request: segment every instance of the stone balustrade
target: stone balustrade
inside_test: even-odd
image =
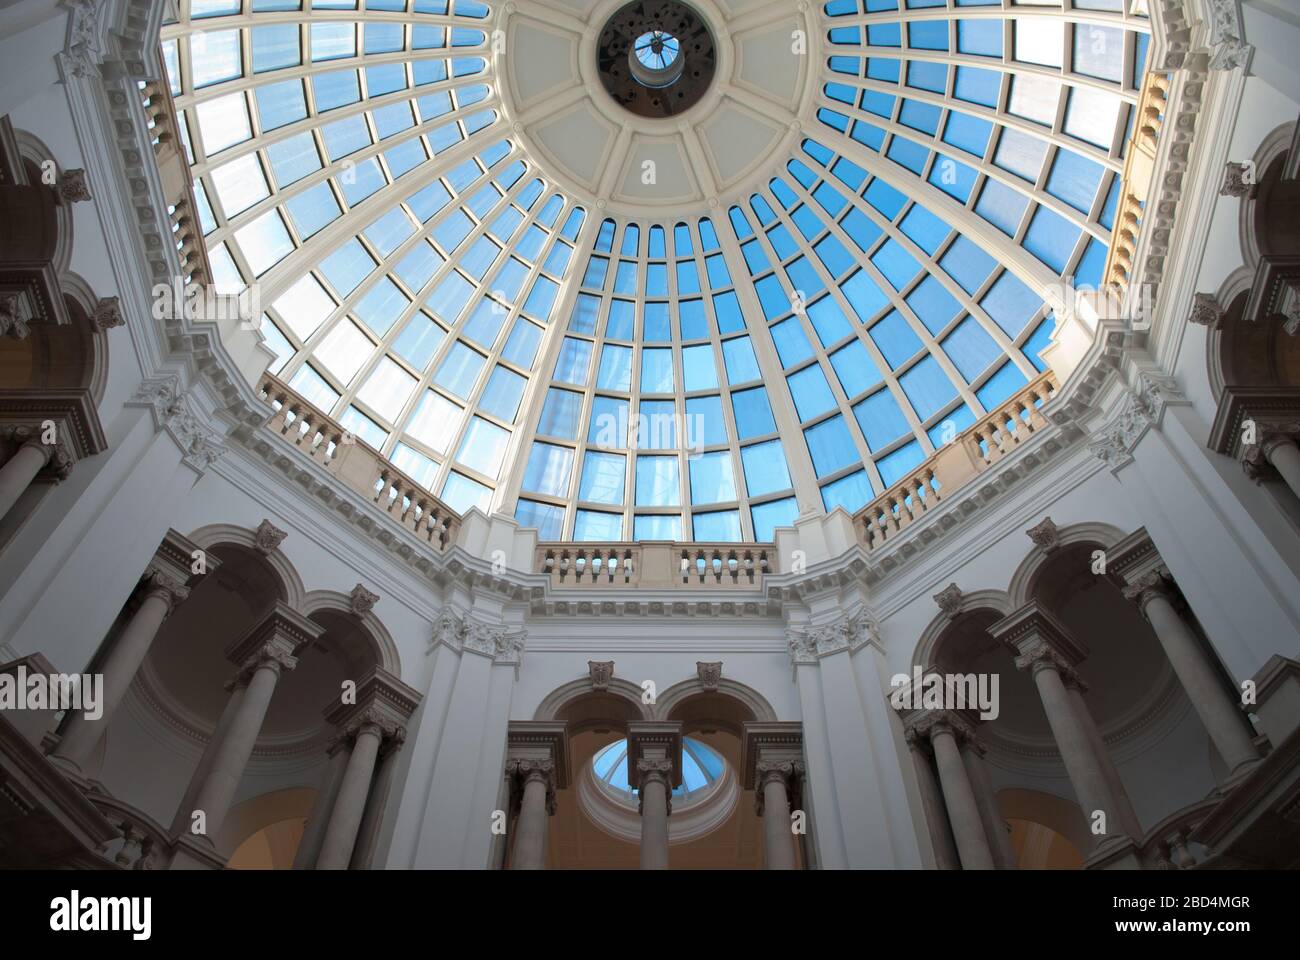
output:
[[[1164,120],[1170,81],[1169,75],[1164,73],[1148,73],[1144,79],[1128,143],[1114,223],[1113,240],[1103,274],[1103,285],[1111,285],[1123,291],[1130,285],[1135,271],[1134,259],[1143,218],[1143,210],[1152,189],[1159,139]]]
[[[197,212],[188,160],[180,133],[173,103],[165,81],[150,81],[139,84],[143,107],[152,136],[155,158],[168,208],[176,249],[181,263],[183,280],[187,287],[193,284],[204,285],[211,281],[212,276]]]
[[[461,518],[422,486],[392,465],[386,458],[316,408],[272,374],[266,373],[259,380],[259,394],[276,409],[264,427],[283,438],[329,473],[370,500],[422,540],[443,550],[457,541]]]
[[[615,586],[626,587],[664,588],[684,586],[751,588],[759,585],[761,575],[776,571],[769,560],[775,556],[774,547],[765,545],[648,542],[611,544],[543,543],[536,548],[534,571],[549,576],[553,587]]]
[[[853,520],[859,539],[868,549],[878,548],[905,528],[920,519],[972,479],[1018,449],[1047,423],[1040,409],[1057,393],[1059,383],[1054,373],[1049,371],[1042,374],[964,431],[857,513]]]

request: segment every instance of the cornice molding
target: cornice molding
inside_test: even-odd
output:
[[[867,610],[860,610],[832,621],[815,625],[787,627],[787,643],[791,660],[793,666],[816,664],[824,657],[846,651],[853,653],[867,645],[872,645],[883,651],[878,624]]]
[[[166,430],[183,452],[182,462],[201,476],[227,451],[225,435],[212,429],[196,414],[191,396],[182,390],[179,376],[167,375],[162,377],[146,378],[124,404],[129,406],[150,408],[156,430]]]

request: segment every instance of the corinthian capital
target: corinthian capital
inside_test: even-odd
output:
[[[152,564],[144,576],[141,601],[153,598],[162,600],[167,606],[166,615],[170,615],[177,605],[189,597],[190,591],[181,580]]]
[[[1124,588],[1122,592],[1126,600],[1136,603],[1143,616],[1147,616],[1147,606],[1153,599],[1162,598],[1173,604],[1177,604],[1180,599],[1179,592],[1171,577],[1163,571],[1154,570],[1145,574]]]

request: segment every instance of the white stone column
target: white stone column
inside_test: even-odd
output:
[[[38,438],[32,438],[25,441],[0,469],[0,519],[5,516],[31,484],[42,469],[50,462],[54,452],[54,445],[41,443]]]
[[[1152,571],[1139,578],[1124,590],[1125,597],[1135,602],[1153,629],[1174,671],[1218,751],[1230,770],[1234,773],[1258,761],[1259,756],[1239,710],[1227,693],[1201,645],[1179,611],[1177,589],[1170,578],[1160,571]]]
[[[1300,447],[1293,436],[1281,430],[1275,430],[1265,433],[1256,447],[1247,449],[1248,459],[1244,461],[1249,475],[1258,477],[1261,472],[1259,462],[1260,458],[1272,467],[1296,497],[1300,498]]]
[[[912,757],[922,804],[937,868],[943,870],[957,870],[960,865],[953,835],[930,751],[928,736],[913,725],[906,727],[905,736]]]
[[[1111,835],[1121,819],[1120,809],[1104,771],[1093,751],[1090,737],[1067,691],[1062,671],[1076,683],[1072,668],[1053,657],[1046,649],[1017,659],[1017,666],[1031,670],[1051,730],[1083,814],[1091,828],[1096,812],[1105,814],[1106,832]]]
[[[363,716],[356,721],[349,734],[353,739],[353,746],[335,799],[317,863],[317,870],[340,870],[348,868],[369,793],[383,735],[382,725],[377,718]]]
[[[946,718],[933,718],[928,721],[929,738],[933,749],[945,803],[963,870],[981,869],[990,870],[995,867],[976,799],[956,740],[962,727],[959,721]]]
[[[1009,645],[1016,653],[1016,666],[1031,673],[1055,741],[1089,830],[1101,843],[1110,840],[1128,839],[1130,843],[1140,838],[1140,830],[1117,772],[1113,768],[1096,725],[1080,695],[1066,687],[1085,688],[1073,665],[1086,657],[1088,649],[1076,640],[1053,615],[1033,601],[987,629],[990,635]],[[1104,833],[1093,833],[1097,812],[1104,814]]]
[[[246,667],[249,677],[241,702],[213,756],[211,767],[195,797],[194,810],[203,812],[206,823],[206,835],[211,838],[217,835],[230,807],[259,734],[281,672],[296,666],[296,659],[268,644],[266,648],[254,656]]]
[[[1001,815],[984,756],[986,749],[977,736],[971,735],[961,745],[961,753],[985,830],[995,865],[998,869],[1015,869],[1017,864],[1007,825]]]
[[[639,779],[639,811],[641,818],[640,870],[656,870],[667,869],[669,864],[668,847],[669,843],[668,818],[671,812],[671,780],[673,772],[672,760],[666,759],[641,759],[636,762],[636,769]]]
[[[516,870],[541,870],[546,864],[547,817],[555,813],[555,763],[548,759],[524,759],[510,762],[514,774],[521,783],[520,807],[516,823],[516,835],[509,868]]]
[[[72,712],[54,755],[81,767],[91,755],[134,678],[163,622],[179,603],[188,598],[189,590],[179,579],[153,565],[146,575],[139,606],[112,645],[99,670],[103,677],[101,715],[95,720],[88,719],[83,712]]]
[[[380,757],[354,847],[350,866],[352,870],[372,869],[391,792],[400,750],[407,734],[405,727],[398,727],[394,735],[386,738],[380,752]]]
[[[759,760],[756,764],[756,812],[763,820],[764,842],[764,870],[793,870],[796,866],[794,838],[791,828],[790,796],[794,793],[796,781],[803,773],[803,763],[795,761],[769,761]]]
[[[327,750],[329,761],[314,798],[312,807],[296,852],[293,864],[293,870],[308,870],[316,868],[335,799],[338,794],[349,759],[351,744],[346,735],[340,734],[331,740]]]

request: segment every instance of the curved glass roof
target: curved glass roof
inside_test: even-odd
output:
[[[181,0],[180,21],[165,26],[163,49],[215,280],[225,293],[255,282],[276,374],[456,510],[506,511],[547,539],[765,541],[803,512],[859,508],[1039,372],[1055,320],[1042,297],[1049,283],[1100,284],[1149,38],[1139,0],[833,0],[822,8],[821,77],[799,141],[779,167],[715,207],[663,223],[604,216],[591,198],[564,193],[515,139],[500,114],[500,74],[511,63],[492,49],[493,9],[470,0]]]
[[[672,790],[673,798],[689,798],[698,796],[714,784],[723,774],[726,765],[721,755],[700,740],[684,736],[682,743],[682,783]],[[638,793],[628,782],[627,739],[620,739],[598,751],[591,760],[593,774],[602,786],[629,800]]]

